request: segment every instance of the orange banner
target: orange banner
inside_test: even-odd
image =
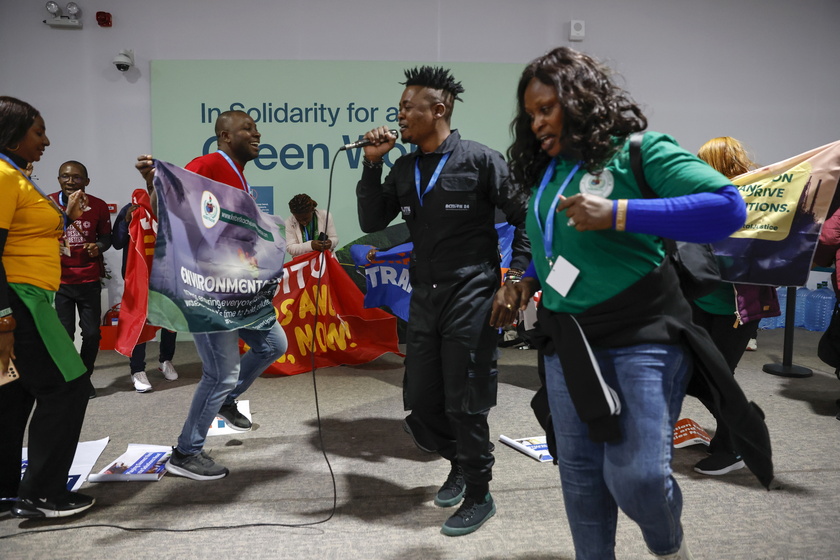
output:
[[[367,363],[388,352],[400,354],[395,317],[379,309],[364,309],[364,296],[347,274],[332,253],[328,251],[322,254],[312,253],[299,256],[285,265],[283,279],[273,301],[277,318],[285,332],[289,343],[287,352],[266,370],[267,375],[291,375],[312,371],[312,356],[314,352],[316,368]]]

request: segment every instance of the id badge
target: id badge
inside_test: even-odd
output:
[[[579,270],[562,256],[558,256],[555,261],[546,279],[548,285],[562,296],[565,297],[579,274]]]

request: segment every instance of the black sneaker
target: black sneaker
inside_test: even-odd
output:
[[[729,451],[718,451],[708,457],[700,461],[694,466],[694,470],[699,473],[707,475],[722,475],[745,467],[745,464],[741,457]]]
[[[17,500],[16,498],[0,498],[0,514],[10,513]]]
[[[444,507],[451,507],[458,504],[465,494],[466,484],[463,476],[463,472],[460,466],[453,464],[446,480],[437,493],[434,499],[435,506]]]
[[[429,453],[433,453],[437,451],[434,442],[423,437],[424,431],[421,426],[417,425],[412,417],[410,415],[403,421],[403,428],[406,433],[410,435],[416,447],[422,451]],[[416,435],[421,435],[420,440]]]
[[[463,503],[453,516],[450,517],[442,526],[441,533],[448,536],[459,536],[468,534],[477,530],[491,517],[496,513],[495,505],[491,494],[487,493],[482,503],[479,503],[474,499],[469,496],[465,498]]]
[[[249,431],[252,427],[252,423],[248,418],[238,411],[236,401],[232,404],[223,404],[218,413],[217,416],[223,418],[228,426],[234,430],[239,431]]]
[[[17,500],[11,511],[13,517],[30,518],[54,518],[71,516],[83,512],[92,506],[96,502],[93,497],[74,492],[68,492],[57,500],[51,500],[40,498],[26,498]]]
[[[183,454],[174,447],[172,454],[165,466],[166,471],[176,475],[186,477],[195,480],[203,481],[221,479],[229,474],[229,469],[215,463],[211,457],[202,450],[198,455],[187,455]]]

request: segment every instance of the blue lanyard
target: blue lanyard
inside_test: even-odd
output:
[[[569,173],[558,190],[547,213],[545,227],[544,229],[540,219],[539,208],[540,200],[544,190],[552,179],[554,175],[556,163],[556,158],[552,158],[549,163],[543,176],[534,200],[534,211],[537,224],[543,236],[544,246],[546,257],[553,267],[553,254],[552,243],[554,218],[556,213],[556,207],[563,193],[568,185],[582,165],[582,162],[578,162]]]
[[[423,197],[432,190],[443,168],[452,153],[447,151],[442,157],[435,170],[425,190],[421,195],[421,178],[419,166],[419,156],[415,161],[415,183],[420,205],[423,206]]]
[[[46,195],[31,178],[24,173],[12,160],[3,154],[0,154],[0,159],[5,161],[13,167],[34,187],[37,192],[51,204],[53,208],[57,210],[61,214],[64,219],[66,229],[69,218],[64,210],[51,198]]]
[[[244,177],[230,157],[224,152],[220,150],[216,151],[223,156],[240,179],[242,183],[244,190],[250,195],[252,195],[250,185],[245,181]]]

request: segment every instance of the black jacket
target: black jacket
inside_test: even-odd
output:
[[[692,322],[690,306],[681,294],[677,277],[670,260],[666,258],[661,265],[625,291],[575,317],[589,343],[594,347],[620,347],[643,343],[684,344],[692,354],[694,369],[687,393],[710,403],[719,411],[717,418],[731,429],[733,443],[747,465],[765,487],[769,487],[773,474],[771,444],[763,413],[756,404],[748,401],[724,359],[705,330]],[[544,335],[539,348],[548,355],[557,353],[565,371],[574,371],[575,375],[566,377],[571,397],[580,416],[590,427],[590,437],[597,441],[609,441],[620,437],[616,420],[610,417],[607,404],[594,377],[594,371],[581,351],[582,342],[570,314],[560,314],[541,307],[538,311],[538,327]]]
[[[367,233],[384,229],[400,212],[408,227],[414,246],[411,259],[412,281],[432,283],[451,279],[451,274],[462,266],[499,262],[498,238],[494,228],[496,207],[501,209],[509,223],[516,227],[511,268],[525,269],[530,261],[530,245],[524,231],[527,198],[513,190],[509,181],[507,164],[500,154],[479,143],[461,139],[457,130],[453,130],[447,139],[433,153],[423,154],[418,150],[401,156],[382,183],[380,169],[365,168],[356,189],[360,228]],[[444,153],[452,152],[432,191],[423,197],[421,206],[415,183],[415,164],[419,163],[422,191],[426,188]]]

